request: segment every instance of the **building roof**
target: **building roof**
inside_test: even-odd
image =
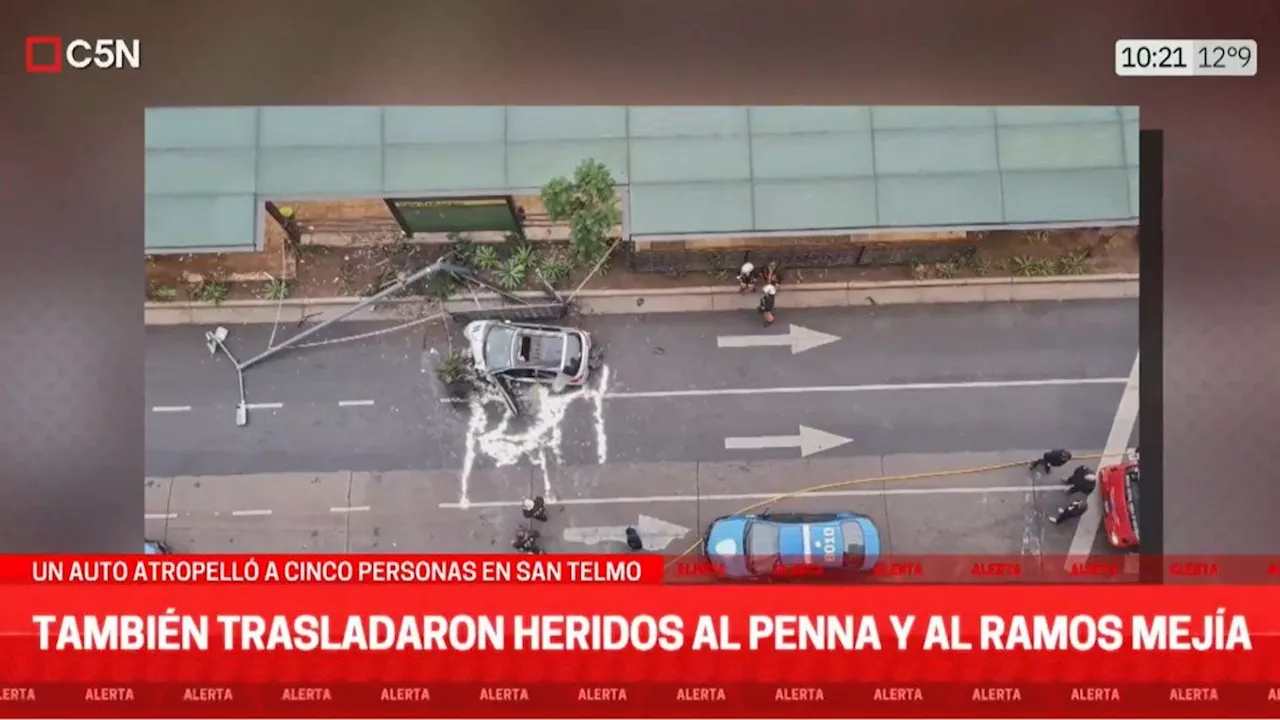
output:
[[[146,114],[146,245],[148,252],[254,249],[265,200],[477,194],[532,191],[589,157],[605,162],[627,190],[628,229],[633,236],[930,227],[1129,224],[1137,221],[1138,110],[1133,107],[886,107],[534,107],[278,107],[149,109]]]

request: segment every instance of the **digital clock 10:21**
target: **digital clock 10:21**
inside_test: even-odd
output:
[[[1183,69],[1187,68],[1187,60],[1184,47],[1180,45],[1161,45],[1155,46],[1138,45],[1123,47],[1119,50],[1122,60],[1122,68],[1154,68]]]

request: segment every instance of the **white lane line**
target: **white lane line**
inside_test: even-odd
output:
[[[802,497],[870,497],[893,496],[961,495],[1052,492],[1063,492],[1064,488],[1039,485],[1020,486],[906,488],[805,492]],[[737,501],[766,500],[783,495],[785,491],[762,493],[682,495],[672,495],[596,498],[560,498],[553,504],[567,506],[587,506],[621,504],[676,503],[708,501]],[[442,503],[438,506],[443,509],[486,509],[520,507],[521,501],[472,501],[465,505],[458,503]]]
[[[338,402],[339,407],[366,407],[375,405],[375,400],[347,400]]]
[[[178,518],[176,513],[148,513],[143,517],[147,520],[165,520]]]
[[[252,410],[280,409],[283,407],[283,403],[247,403],[246,408]]]
[[[605,395],[606,399],[632,399],[787,394],[880,392],[922,390],[965,390],[1084,386],[1093,385],[1121,385],[1128,382],[1128,378],[1064,378],[1024,381],[978,381],[974,382],[887,384],[797,387],[735,388],[696,390],[645,391],[627,392],[610,392]]]
[[[1054,379],[1019,381],[984,381],[949,383],[919,383],[759,388],[735,388],[713,389],[605,392],[600,396],[604,399],[637,399],[758,395],[767,394],[853,393],[922,390],[959,390],[1086,386],[1097,385],[1122,385],[1128,382],[1128,378],[1060,378]],[[437,401],[441,404],[464,404],[469,400],[452,398],[442,398]]]
[[[337,506],[329,508],[331,513],[348,513],[367,512],[371,510],[370,506],[352,506],[346,507]]]
[[[1124,574],[1130,575],[1137,574],[1140,570],[1140,555],[1137,553],[1128,553],[1124,556],[1123,567]]]
[[[269,509],[261,509],[257,510],[245,510],[233,511],[230,515],[239,517],[254,516],[267,516],[272,515],[273,511]]]
[[[1114,464],[1121,461],[1129,446],[1129,441],[1138,416],[1139,403],[1140,353],[1134,361],[1117,409],[1109,435],[1097,467]],[[1102,521],[1101,498],[1088,505],[1085,513],[1079,518],[1074,536],[1067,554],[1065,568],[1069,571],[1074,564],[1088,559],[1096,539]]]
[[[153,406],[152,411],[156,413],[168,413],[187,412],[192,410],[192,406],[186,405],[188,406]]]

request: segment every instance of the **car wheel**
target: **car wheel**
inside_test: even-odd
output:
[[[598,346],[594,346],[590,351],[588,359],[588,368],[591,370],[599,370],[604,365],[604,349]]]

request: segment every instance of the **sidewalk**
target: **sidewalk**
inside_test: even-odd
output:
[[[1112,274],[1057,277],[990,278],[920,281],[814,283],[785,286],[778,296],[778,309],[798,308],[987,302],[1067,301],[1074,300],[1136,298],[1140,294],[1137,274]],[[363,298],[317,298],[307,299],[227,301],[219,305],[197,302],[148,302],[145,306],[145,324],[152,325],[271,323],[278,319],[285,323],[327,320],[361,302]],[[575,297],[576,310],[583,314],[632,314],[754,310],[759,298],[754,294],[741,294],[733,286],[706,286],[700,287],[642,290],[587,290]],[[431,312],[437,301],[417,297],[387,301],[352,315],[350,321],[401,319]],[[474,298],[449,300],[444,304],[446,310],[475,309],[477,300],[486,305],[498,301],[496,295],[478,295]],[[545,294],[534,292],[517,293],[533,302],[545,302]]]

